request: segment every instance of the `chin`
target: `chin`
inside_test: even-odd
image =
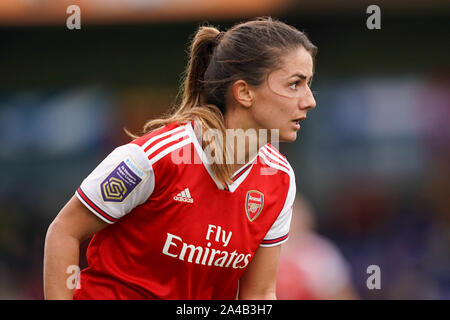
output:
[[[289,132],[291,133],[281,135],[280,133],[279,141],[282,142],[294,142],[297,138],[297,132]]]

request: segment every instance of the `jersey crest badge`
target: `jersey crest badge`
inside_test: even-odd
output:
[[[263,193],[260,192],[255,190],[251,190],[247,192],[245,203],[245,209],[247,217],[251,222],[255,220],[260,214],[263,208],[264,202],[264,197]]]

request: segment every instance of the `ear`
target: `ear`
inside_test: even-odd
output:
[[[251,106],[253,102],[254,94],[247,82],[243,80],[238,80],[233,83],[232,88],[233,96],[236,101],[242,106],[247,108],[251,107]]]

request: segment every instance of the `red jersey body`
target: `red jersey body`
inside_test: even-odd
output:
[[[155,131],[115,150],[85,179],[75,194],[91,211],[110,225],[93,236],[87,252],[88,267],[80,273],[80,287],[74,291],[74,299],[235,299],[238,291],[239,280],[259,247],[278,245],[287,240],[295,191],[295,180],[293,172],[286,159],[271,145],[266,145],[260,149],[258,155],[234,174],[232,184],[223,188],[214,178],[191,123],[180,125],[173,124]]]

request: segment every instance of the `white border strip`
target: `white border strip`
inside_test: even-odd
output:
[[[181,132],[174,135],[159,142],[152,147],[144,153],[148,156],[146,157],[150,157],[150,155],[163,146],[180,138],[185,136],[189,136],[187,132],[183,130],[185,132]]]
[[[149,158],[151,166],[152,165],[165,156],[173,151],[186,145],[190,143],[191,143],[191,139],[189,138],[186,139],[174,145],[169,147],[154,157],[150,159]]]
[[[272,162],[268,160],[263,152],[261,152],[260,155],[267,165],[279,170],[280,170],[288,174],[290,174],[290,173],[285,167],[279,166],[279,165]]]
[[[147,147],[153,142],[158,139],[169,135],[177,132],[183,130],[183,127],[178,127],[176,128],[171,130],[155,136],[150,139],[144,143],[141,147],[144,151],[146,147]]]

